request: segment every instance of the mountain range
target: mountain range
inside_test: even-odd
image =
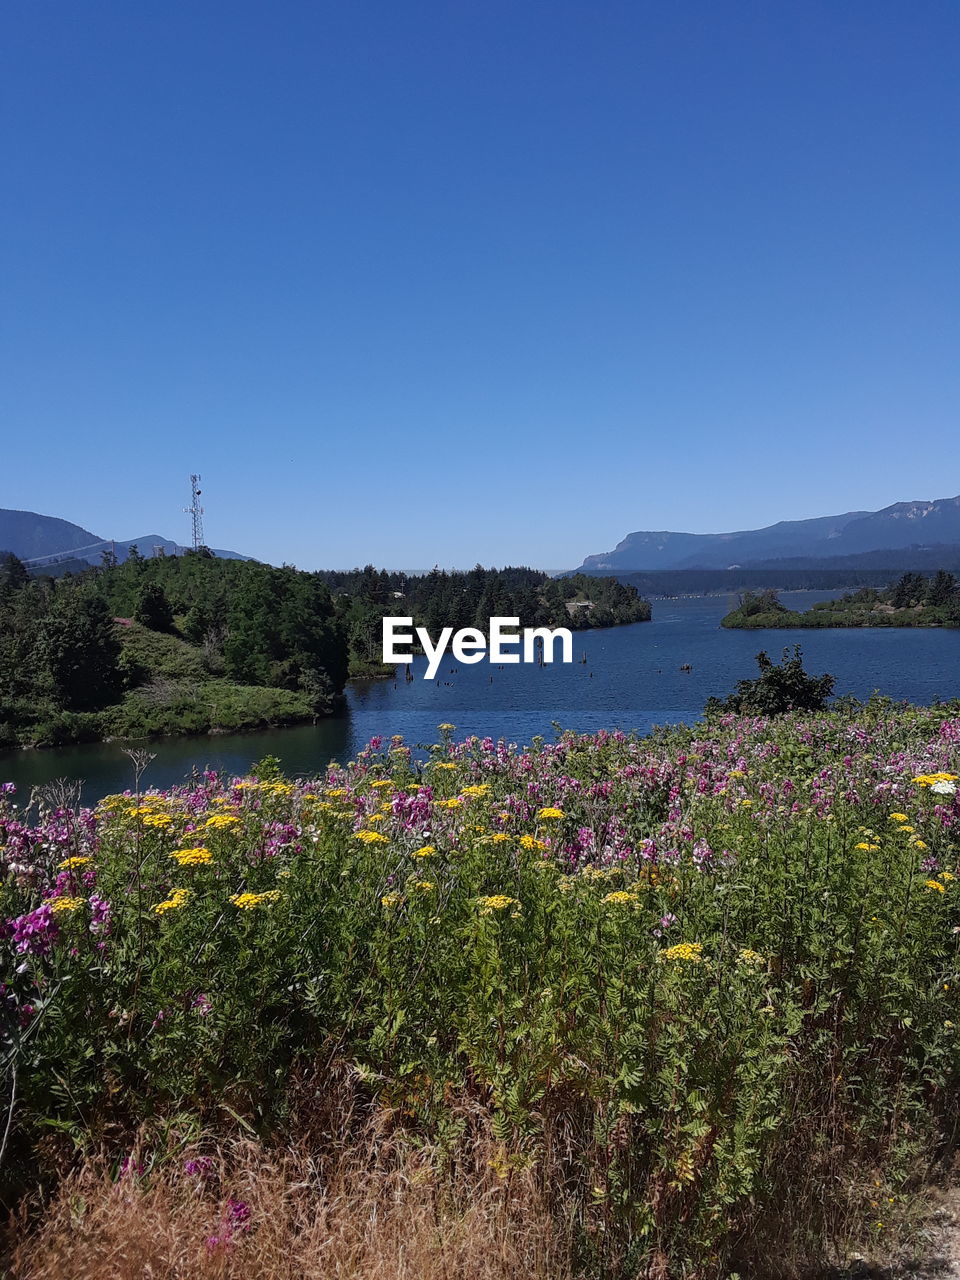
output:
[[[165,555],[175,554],[184,549],[181,545],[159,534],[146,534],[137,538],[122,540],[105,539],[82,527],[62,519],[33,512],[0,508],[0,551],[11,552],[26,562],[40,561],[46,564],[62,559],[81,567],[85,564],[99,564],[103,553],[112,549],[120,561],[126,559],[132,546],[136,545],[142,556],[152,556],[155,547],[163,547]],[[212,549],[215,556],[231,559],[245,559],[249,558],[228,550]]]
[[[711,534],[695,534],[665,531],[641,531],[630,533],[610,552],[587,556],[580,568],[584,572],[611,571],[637,571],[718,568],[763,568],[790,561],[799,567],[831,560],[836,565],[839,558],[868,556],[876,563],[877,553],[896,552],[900,563],[904,552],[914,551],[926,561],[934,548],[955,553],[960,549],[960,496],[929,501],[898,502],[877,511],[853,511],[834,516],[782,522],[760,529]]]

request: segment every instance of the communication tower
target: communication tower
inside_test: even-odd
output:
[[[191,506],[183,510],[192,517],[192,534],[193,550],[198,551],[204,546],[203,523],[204,510],[199,501],[202,492],[198,485],[201,478],[199,474],[192,474],[190,478],[191,490]]]

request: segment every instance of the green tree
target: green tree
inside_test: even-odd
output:
[[[926,604],[932,607],[941,607],[951,602],[957,591],[957,579],[953,574],[940,568],[928,584],[926,594]]]
[[[745,679],[738,682],[735,692],[723,699],[711,698],[706,707],[707,714],[730,713],[765,716],[772,716],[795,710],[806,711],[822,711],[833,691],[835,679],[832,675],[811,676],[803,668],[801,647],[796,645],[791,658],[788,649],[784,649],[781,662],[775,665],[763,650],[755,656],[761,673],[753,680]]]
[[[148,583],[141,591],[134,614],[134,620],[151,630],[159,632],[169,632],[173,627],[173,609],[162,587],[155,583]]]
[[[61,588],[40,627],[36,642],[36,661],[55,702],[66,710],[95,710],[108,704],[117,694],[120,687],[119,657],[120,647],[114,632],[113,620],[103,599],[92,591]]]
[[[0,598],[18,590],[29,582],[29,574],[24,564],[17,556],[10,552],[0,552]]]

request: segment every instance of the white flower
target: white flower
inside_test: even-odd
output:
[[[933,783],[930,788],[931,792],[941,795],[954,795],[957,790],[957,783],[947,780],[940,780]]]

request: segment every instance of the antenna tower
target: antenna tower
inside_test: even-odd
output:
[[[191,506],[182,510],[192,516],[192,530],[193,548],[196,552],[204,546],[203,523],[203,516],[204,510],[199,501],[202,492],[198,485],[201,478],[199,474],[192,474],[190,478],[191,488]]]

